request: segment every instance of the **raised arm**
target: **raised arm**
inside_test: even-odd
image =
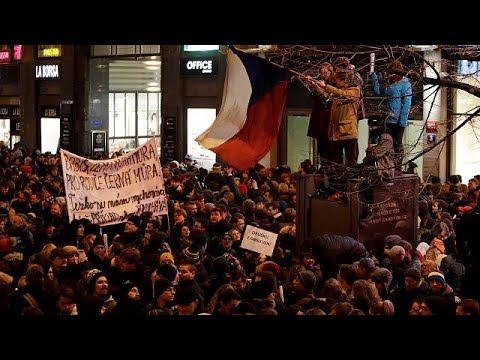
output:
[[[373,90],[375,94],[375,95],[380,96],[381,94],[381,89],[377,74],[376,73],[372,73],[371,75],[370,73],[370,79],[372,80],[373,84]]]

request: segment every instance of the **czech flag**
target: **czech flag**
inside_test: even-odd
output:
[[[241,172],[252,167],[267,154],[278,135],[286,97],[288,69],[276,65],[262,58],[242,52],[232,47],[227,51],[227,66],[222,105],[218,114],[212,125],[195,139],[199,144],[216,153],[229,165]]]

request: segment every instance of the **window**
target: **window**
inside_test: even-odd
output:
[[[219,50],[219,45],[184,45],[184,50],[185,52],[196,51],[204,51]]]
[[[91,45],[91,53],[93,57],[107,56],[124,55],[132,55],[155,54],[160,54],[161,49],[161,45]]]
[[[130,151],[143,144],[154,136],[159,137],[161,133],[161,61],[160,56],[146,56],[141,58],[133,59],[122,58],[118,59],[105,57],[90,59],[90,68],[89,123],[92,130],[108,130],[109,155],[121,150]]]
[[[130,151],[143,144],[149,139],[154,136],[160,136],[161,123],[160,116],[160,93],[137,93],[132,92],[128,93],[109,93],[109,124],[110,154],[120,150]]]

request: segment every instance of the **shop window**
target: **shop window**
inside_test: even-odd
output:
[[[160,91],[161,61],[159,56],[150,56],[135,60],[104,58],[95,58],[90,61],[90,67],[89,124],[93,130],[108,130],[109,148],[109,156],[120,150],[129,151],[133,150],[154,136],[160,137],[161,121],[161,95]]]
[[[122,149],[126,151],[132,150],[144,143],[153,136],[160,136],[160,98],[160,93],[109,93],[109,123],[110,153],[118,151]]]

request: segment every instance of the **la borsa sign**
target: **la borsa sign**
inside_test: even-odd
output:
[[[43,64],[41,65],[36,65],[35,68],[35,78],[38,79],[59,79],[60,77],[60,68],[59,64]]]

